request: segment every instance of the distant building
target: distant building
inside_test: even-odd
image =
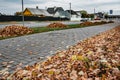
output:
[[[94,19],[98,20],[96,19],[100,20],[98,19],[103,19],[104,17],[104,13],[100,12],[96,13],[94,13]]]
[[[108,18],[113,19],[120,19],[120,10],[112,10],[112,14],[110,10],[108,13]]]
[[[51,16],[47,11],[48,10],[43,9],[39,9],[38,7],[34,8],[26,8],[24,12],[22,13],[26,16],[41,16],[39,17]]]
[[[80,21],[81,19],[81,14],[76,12],[77,11],[69,10],[65,10],[72,15],[70,15],[71,17],[71,21]]]

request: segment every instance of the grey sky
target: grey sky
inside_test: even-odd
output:
[[[92,13],[94,10],[95,7],[96,11],[97,12],[102,11],[107,12],[112,9],[113,11],[116,10],[120,10],[120,0],[24,0],[24,6],[25,4],[24,8],[28,7],[35,8],[37,6],[40,8],[45,9],[45,7],[61,6],[62,7],[66,10],[67,9],[69,9],[69,4],[71,1],[72,5],[72,9],[75,10],[86,10],[90,13]],[[11,14],[13,14],[17,11],[21,11],[21,0],[0,0],[0,13]]]

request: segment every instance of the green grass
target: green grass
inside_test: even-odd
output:
[[[38,33],[51,31],[60,30],[68,29],[77,28],[85,27],[86,26],[81,26],[78,24],[71,24],[73,25],[68,25],[68,27],[66,28],[53,28],[41,27],[35,27],[31,28],[34,32],[31,34],[35,33]]]
[[[83,28],[83,27],[95,26],[95,25],[102,25],[102,24],[94,24],[94,25],[89,25],[89,26],[82,26],[80,24],[71,24],[71,25],[68,25],[68,27],[67,28],[47,28],[47,27],[33,27],[31,28],[33,30],[33,33],[30,34],[27,34],[27,35],[35,34],[35,33],[42,33],[42,32],[55,31],[55,30],[65,30],[65,29],[72,29],[72,28]],[[3,40],[3,39],[14,38],[14,37],[20,37],[20,36],[24,36],[24,35],[19,35],[19,36],[5,37],[6,38],[0,37],[0,40]],[[26,34],[25,35],[26,35]]]

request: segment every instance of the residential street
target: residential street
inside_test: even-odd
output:
[[[37,22],[33,21],[27,21],[23,24],[25,24],[25,26],[30,27],[43,27],[48,25],[53,22],[56,22],[54,21],[47,21],[45,22],[46,21],[42,22],[35,21]],[[22,25],[22,22],[1,22],[0,24],[0,28],[2,28],[9,25]],[[63,24],[68,24],[66,25],[71,24],[80,24],[82,22],[78,21],[62,21]]]
[[[60,50],[62,50],[68,48],[68,46],[73,45],[79,41],[80,41],[87,38],[95,35],[101,32],[103,32],[107,30],[111,29],[118,25],[120,25],[120,23],[113,23],[109,24],[95,26],[82,28],[80,28],[72,29],[56,31],[49,32],[43,33],[41,33],[30,35],[19,37],[3,40],[0,41],[0,70],[5,68],[7,67],[11,73],[15,68],[20,66],[24,67],[26,65],[31,65],[35,63],[36,62],[41,61],[48,57],[49,56],[53,55],[55,51]],[[69,23],[68,21],[67,23]],[[40,24],[39,22],[38,24]],[[6,66],[5,64],[6,62]]]

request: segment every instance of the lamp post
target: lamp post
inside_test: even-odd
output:
[[[22,17],[23,27],[24,25],[24,12],[23,14],[24,9],[24,5],[23,0],[22,1]]]

